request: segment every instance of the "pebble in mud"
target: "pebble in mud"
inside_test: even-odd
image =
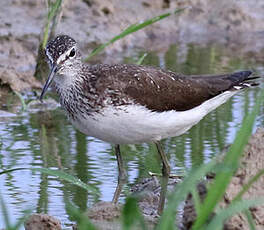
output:
[[[97,229],[108,230],[121,230],[122,228],[120,220],[122,206],[119,204],[114,204],[111,202],[106,202],[102,201],[93,205],[93,207],[92,207],[88,210],[87,215],[91,221],[97,228]],[[73,226],[73,230],[78,229],[78,227],[77,226]]]
[[[25,229],[26,230],[62,230],[60,221],[53,217],[46,214],[32,214],[27,220],[24,225]]]
[[[100,203],[96,203],[88,212],[88,217],[93,220],[107,220],[109,221],[115,219],[119,217],[121,213],[121,206],[117,204],[115,204],[111,202],[98,202]]]

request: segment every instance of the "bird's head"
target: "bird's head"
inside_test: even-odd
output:
[[[69,77],[73,74],[76,68],[81,62],[81,55],[78,49],[76,41],[72,38],[66,35],[60,35],[48,42],[45,51],[50,67],[50,72],[47,80],[44,86],[41,94],[40,99],[41,101],[48,88],[54,79],[57,82],[65,81],[64,78]]]

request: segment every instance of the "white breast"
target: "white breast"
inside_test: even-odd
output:
[[[169,137],[178,136],[184,133],[194,125],[198,123],[204,116],[225,102],[238,91],[227,91],[205,102],[199,106],[186,111],[180,111],[152,112],[143,106],[137,105],[120,106],[116,107],[110,106],[103,109],[102,113],[97,113],[93,116],[80,117],[76,120],[72,121],[73,125],[77,127],[82,132],[90,136],[93,136],[104,141],[116,144],[141,143],[154,141]]]

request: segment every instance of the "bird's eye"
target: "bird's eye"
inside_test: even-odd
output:
[[[72,49],[69,55],[70,58],[74,57],[76,53],[75,50],[76,49]]]

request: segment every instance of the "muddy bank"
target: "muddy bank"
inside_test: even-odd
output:
[[[247,145],[241,162],[241,166],[236,174],[233,178],[226,192],[224,199],[224,205],[228,204],[238,193],[238,192],[242,190],[243,186],[247,184],[259,171],[264,169],[264,142],[263,144],[264,136],[264,129],[262,128],[257,130],[257,131],[251,138],[248,145]],[[248,230],[250,229],[247,223],[247,220],[245,216],[240,214],[233,217],[227,222],[225,230]],[[264,176],[261,176],[251,187],[248,191],[244,194],[243,199],[250,199],[264,196]],[[252,215],[255,222],[256,228],[258,230],[264,229],[264,205],[262,205],[249,209]]]
[[[79,42],[84,55],[88,54],[92,49],[105,42],[133,23],[139,22],[160,14],[173,11],[178,8],[186,8],[183,13],[168,18],[130,36],[118,42],[106,49],[104,54],[91,60],[91,62],[103,62],[108,63],[121,62],[124,55],[128,55],[136,49],[159,51],[166,50],[173,43],[185,44],[190,43],[202,44],[215,43],[221,43],[230,48],[230,55],[250,55],[262,60],[263,39],[264,33],[263,15],[264,3],[258,0],[246,1],[231,1],[225,0],[220,3],[216,0],[212,1],[204,0],[187,1],[165,0],[156,0],[149,2],[144,0],[134,1],[103,0],[99,1],[95,0],[85,1],[64,1],[61,20],[57,27],[57,33],[67,34],[73,37]],[[46,19],[47,9],[44,1],[24,0],[11,0],[6,2],[0,14],[0,78],[1,88],[6,85],[12,90],[21,92],[40,88],[41,84],[34,79],[33,75],[35,68],[40,35]]]
[[[224,198],[220,205],[223,208],[229,205],[234,198],[243,188],[243,186],[247,184],[259,171],[263,170],[264,166],[264,145],[263,141],[264,137],[264,128],[259,128],[252,136],[249,141],[249,142],[244,151],[244,154],[241,160],[240,167],[235,175],[232,179],[225,193]],[[246,216],[243,214],[238,214],[229,219],[225,224],[224,229],[227,230],[249,230],[248,222]],[[192,225],[195,220],[196,216],[193,203],[190,197],[189,197],[186,202],[184,209],[183,220],[183,229],[185,230],[190,229]],[[251,199],[260,197],[264,197],[264,176],[261,176],[250,188],[243,196],[242,199]],[[250,208],[251,213],[257,230],[261,230],[264,229],[264,205],[259,205],[259,206]],[[198,188],[200,196],[203,199],[206,194],[206,189],[205,184],[201,184]]]

